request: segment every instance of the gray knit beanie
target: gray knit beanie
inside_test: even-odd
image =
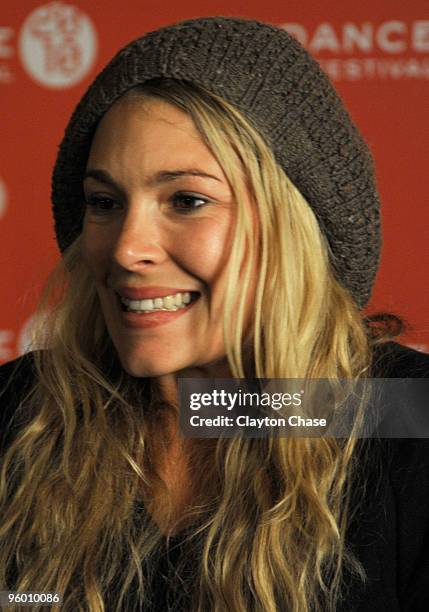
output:
[[[129,89],[150,79],[165,77],[194,83],[221,97],[235,106],[250,120],[271,148],[278,162],[310,204],[329,243],[331,262],[339,282],[349,290],[361,308],[368,301],[378,264],[380,249],[380,231],[379,202],[370,152],[329,81],[316,62],[299,43],[285,31],[262,23],[235,18],[213,17],[186,21],[151,32],[131,43],[118,53],[96,79],[78,105],[67,127],[54,168],[52,190],[53,211],[59,248],[64,251],[81,232],[84,212],[84,200],[82,182],[91,143],[97,124],[112,104]]]

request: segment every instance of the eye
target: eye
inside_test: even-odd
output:
[[[200,195],[192,193],[188,193],[178,192],[173,195],[171,199],[172,204],[176,211],[183,214],[187,214],[199,209],[206,205],[209,201],[208,199],[203,197]]]
[[[115,200],[108,196],[95,194],[93,194],[86,198],[86,206],[91,210],[92,214],[101,215],[107,214],[114,210],[120,208],[120,204]]]

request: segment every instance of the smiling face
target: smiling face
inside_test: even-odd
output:
[[[162,376],[222,361],[225,354],[222,325],[226,272],[236,214],[236,206],[230,187],[220,166],[206,145],[189,116],[171,104],[155,98],[135,99],[125,96],[113,105],[101,121],[92,143],[84,186],[87,205],[82,238],[83,257],[95,282],[107,328],[124,369],[133,376]]]

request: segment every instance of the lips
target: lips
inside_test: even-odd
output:
[[[179,293],[162,297],[151,298],[147,298],[140,300],[131,300],[117,294],[122,310],[143,313],[150,313],[154,311],[165,310],[169,311],[184,308],[188,304],[199,298],[199,293],[194,293],[186,292],[184,293]]]
[[[152,312],[146,312],[142,313],[124,310],[124,305],[121,303],[118,295],[119,316],[119,320],[124,327],[133,330],[157,327],[173,321],[183,316],[198,303],[199,294],[194,293],[193,295],[198,297],[185,306],[176,310],[155,310]]]

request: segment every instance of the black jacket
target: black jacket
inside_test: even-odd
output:
[[[429,610],[429,439],[372,439],[363,444],[361,476],[356,480],[353,493],[358,510],[350,524],[346,539],[366,570],[367,583],[363,585],[357,580],[347,575],[343,603],[339,605],[338,612],[371,612],[375,611],[414,612]],[[11,440],[18,425],[11,422],[16,405],[33,379],[31,354],[0,367],[0,405],[0,456]],[[429,356],[391,342],[376,349],[373,376],[387,378],[429,378]],[[170,609],[168,600],[169,573],[174,568],[176,556],[181,554],[181,535],[173,539],[173,546],[169,554],[170,569],[167,568],[167,556],[162,557],[154,588],[155,603],[151,611],[166,612]],[[127,612],[134,609],[134,602],[128,601]],[[187,604],[181,604],[180,610],[187,611]]]

